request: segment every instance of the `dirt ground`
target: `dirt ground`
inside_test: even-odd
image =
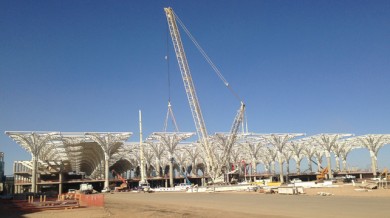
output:
[[[342,185],[341,187],[331,188],[317,188],[305,189],[305,194],[294,195],[265,194],[254,192],[199,193],[123,193],[105,194],[105,207],[95,207],[56,211],[47,211],[31,213],[23,213],[19,211],[5,210],[0,210],[0,217],[21,217],[36,218],[40,217],[45,218],[53,217],[60,218],[69,218],[130,217],[225,217],[268,217],[272,218],[303,217],[314,217],[318,218],[327,217],[349,217],[353,218],[362,217],[390,217],[390,189],[385,189],[371,190],[367,192],[355,191],[359,187],[354,187],[350,185]],[[327,196],[318,195],[320,192],[332,194]]]

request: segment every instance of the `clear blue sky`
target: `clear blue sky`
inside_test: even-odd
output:
[[[0,149],[6,156],[6,174],[11,174],[13,160],[29,160],[31,156],[3,133],[7,131],[130,131],[135,133],[129,141],[138,141],[138,110],[142,108],[143,116],[144,134],[162,130],[167,107],[168,92],[166,55],[167,51],[167,28],[164,7],[171,6],[205,50],[247,105],[249,131],[262,133],[283,132],[303,132],[308,134],[343,132],[359,135],[370,133],[390,133],[390,1],[167,1],[20,1],[2,0],[0,6]],[[187,37],[182,33],[183,41],[209,133],[229,131],[239,103],[224,86]],[[193,122],[172,46],[169,40],[172,104],[181,131],[196,131]],[[362,149],[351,153],[350,163],[365,168],[370,164],[368,150]],[[379,153],[379,167],[390,166],[390,145],[386,145]]]

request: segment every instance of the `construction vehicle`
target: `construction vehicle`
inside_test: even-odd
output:
[[[80,187],[79,192],[85,194],[92,194],[93,190],[93,188],[92,184],[84,183],[86,184],[80,184]]]
[[[149,193],[153,192],[153,191],[150,186],[149,183],[145,182],[140,182],[138,188],[138,192],[143,191],[145,194],[145,192]]]
[[[172,41],[176,55],[178,63],[185,89],[195,125],[201,148],[206,155],[206,162],[209,169],[208,171],[213,182],[222,177],[223,179],[222,167],[226,166],[232,147],[236,141],[237,133],[242,122],[243,122],[245,109],[245,105],[241,100],[241,105],[234,120],[230,133],[228,136],[227,143],[223,145],[223,154],[222,158],[218,158],[215,149],[212,148],[211,145],[204,120],[191,74],[178,28],[176,21],[177,20],[202,54],[218,75],[228,89],[238,98],[238,97],[232,90],[232,89],[216,67],[211,61],[204,51],[191,35],[188,30],[174,12],[172,8],[164,8]]]
[[[379,176],[380,179],[390,180],[390,176],[388,176],[388,170],[389,169],[385,168],[384,169],[380,175]]]
[[[379,176],[379,181],[378,183],[379,187],[384,188],[386,188],[387,190],[388,186],[388,181],[390,180],[390,176],[388,176],[388,170],[389,169],[385,168],[384,169],[380,175]]]
[[[181,190],[185,191],[189,190],[192,186],[191,184],[183,183],[179,183],[181,184],[177,184],[174,188],[176,190]]]
[[[326,176],[328,172],[329,172],[327,167],[322,170],[321,171],[316,177],[317,181],[322,181],[327,178],[326,177]]]
[[[176,191],[177,190],[189,190],[192,186],[191,182],[190,181],[187,176],[187,171],[186,173],[180,172],[184,178],[185,179],[185,183],[182,183],[178,184],[174,187]]]
[[[122,181],[122,182],[119,187],[115,187],[115,190],[114,191],[120,192],[124,191],[128,191],[129,190],[127,181],[118,173],[114,170],[112,170],[112,175],[114,176],[116,175],[118,179]]]

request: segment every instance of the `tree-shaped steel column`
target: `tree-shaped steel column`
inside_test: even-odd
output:
[[[21,145],[26,150],[31,153],[32,157],[32,179],[31,177],[32,185],[31,192],[36,193],[37,191],[37,178],[36,180],[37,173],[37,169],[38,157],[41,151],[46,145],[47,141],[48,141],[54,136],[58,134],[57,132],[8,132],[7,130],[6,134],[10,137],[17,143]]]
[[[184,148],[187,154],[192,166],[191,173],[193,176],[197,176],[198,175],[197,170],[197,160],[199,159],[200,151],[200,150],[197,145],[189,145]]]
[[[290,146],[292,144],[288,143],[286,147],[287,148],[283,150],[282,154],[283,158],[286,163],[286,170],[287,176],[286,174],[287,178],[290,173],[290,161],[293,156],[292,150]]]
[[[173,180],[173,160],[174,152],[180,142],[189,138],[195,134],[193,133],[185,132],[154,132],[149,136],[147,140],[150,141],[154,141],[161,142],[164,147],[166,148],[168,153],[171,160],[169,163],[170,185],[170,187],[174,187]]]
[[[149,147],[148,148],[144,148],[144,156],[146,168],[145,170],[146,174],[146,177],[150,177],[151,176],[152,168],[152,167],[154,164],[152,163],[155,158],[154,153]]]
[[[314,157],[316,149],[316,147],[311,145],[309,142],[305,141],[303,144],[304,154],[305,154],[308,161],[308,165],[310,173],[311,172],[313,172],[312,162],[313,162],[312,158]]]
[[[368,135],[359,136],[355,138],[357,139],[359,144],[360,144],[369,150],[371,159],[371,164],[373,175],[376,177],[378,169],[377,162],[377,156],[380,149],[386,144],[390,144],[390,134],[366,134]]]
[[[294,141],[290,142],[290,146],[289,147],[291,150],[293,157],[293,158],[296,162],[296,171],[298,175],[301,173],[301,162],[304,157],[304,151],[305,145],[303,141],[301,141],[297,140],[299,141]]]
[[[283,151],[288,141],[294,138],[305,135],[302,133],[288,133],[286,134],[276,134],[264,135],[263,137],[271,144],[276,148],[278,157],[279,164],[280,178],[280,182],[284,183],[283,166]]]
[[[275,170],[276,160],[278,156],[278,153],[275,147],[267,146],[264,149],[264,153],[263,157],[264,161],[269,164],[269,170],[268,172],[273,174],[274,176],[276,173],[276,168]]]
[[[260,152],[263,147],[264,147],[265,143],[265,141],[261,139],[255,138],[251,139],[247,139],[245,142],[241,143],[240,143],[243,147],[248,153],[250,155],[252,167],[252,173],[255,174],[257,173],[257,164],[260,158]]]
[[[111,155],[117,151],[123,143],[125,141],[133,134],[129,132],[113,133],[101,133],[87,132],[89,133],[85,133],[85,136],[96,142],[102,149],[104,153],[104,161],[105,179],[104,188],[109,187],[109,162]]]
[[[334,150],[336,157],[341,158],[342,164],[342,171],[346,172],[347,170],[347,155],[354,149],[358,147],[356,144],[357,142],[357,140],[353,138],[347,138],[349,139],[342,140],[338,140],[335,145]],[[340,164],[336,159],[336,164],[338,165]],[[338,170],[340,170],[340,167],[338,167]]]
[[[179,174],[184,177],[187,175],[188,163],[189,162],[188,157],[186,154],[186,153],[185,149],[178,149],[180,150],[176,151],[174,155],[175,161],[178,167]],[[185,178],[184,181],[185,184],[187,182]]]
[[[244,157],[244,155],[241,148],[237,146],[236,146],[231,150],[230,159],[230,163],[235,167],[230,167],[230,169],[234,169],[233,168],[236,170],[237,169],[239,174],[242,174],[241,169],[239,166]]]
[[[111,172],[113,168],[117,174],[127,174],[121,177],[127,178],[128,172],[134,165],[133,166],[133,161],[131,158],[132,154],[135,150],[137,145],[139,145],[140,144],[130,143],[124,143],[117,151],[116,153],[111,156],[110,161],[110,170]]]
[[[157,141],[145,141],[144,143],[149,147],[150,147],[154,154],[156,161],[155,166],[156,164],[156,172],[158,178],[159,176],[160,178],[161,174],[160,168],[164,167],[161,164],[162,159],[166,152],[166,150],[162,143]]]
[[[318,135],[312,136],[312,139],[316,142],[317,142],[319,146],[321,146],[324,151],[325,151],[325,155],[327,159],[328,172],[328,176],[329,178],[333,178],[332,170],[331,165],[331,152],[332,152],[336,142],[338,140],[345,137],[349,137],[353,135],[351,134],[320,134]]]
[[[318,147],[316,146],[314,150],[314,155],[316,159],[317,166],[317,170],[319,173],[322,169],[322,161],[323,163],[322,159],[325,152],[323,148],[318,146]]]

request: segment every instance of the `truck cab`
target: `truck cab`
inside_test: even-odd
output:
[[[187,190],[191,188],[191,185],[185,183],[181,183],[175,186],[175,190]]]
[[[93,190],[93,188],[92,184],[88,184],[88,183],[86,184],[80,184],[80,193],[87,194],[92,194]]]
[[[139,185],[138,190],[141,191],[146,192],[150,192],[151,190],[149,183],[139,183]]]

